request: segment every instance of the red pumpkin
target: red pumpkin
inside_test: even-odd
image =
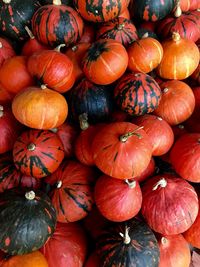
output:
[[[169,236],[159,236],[158,243],[159,241],[160,254],[160,258],[159,267],[188,267],[190,264],[191,259],[191,255],[189,246],[187,242],[181,234],[177,235]]]
[[[112,178],[106,175],[102,175],[97,181],[95,185],[95,189],[94,194],[95,202],[98,208],[104,217],[111,221],[120,222],[128,220],[132,218],[137,215],[141,208],[142,202],[142,193],[138,182],[129,180],[121,180]]]
[[[32,18],[32,28],[34,36],[42,43],[46,45],[54,46],[62,44],[66,44],[68,46],[74,44],[79,40],[82,35],[83,31],[83,21],[77,12],[72,8],[70,6],[62,5],[60,0],[54,0],[52,5],[45,5],[40,7],[34,14]]]
[[[136,28],[132,21],[122,17],[119,17],[107,22],[106,22],[99,26],[99,29],[97,30],[97,34],[96,38],[99,39],[112,39],[117,41],[121,43],[125,46],[127,46],[133,42],[138,39]]]
[[[164,235],[173,235],[182,233],[188,229],[194,222],[197,216],[199,208],[198,198],[196,193],[193,187],[186,181],[182,179],[169,174],[162,174],[164,175],[159,175],[147,180],[145,184],[142,189],[143,195],[143,202],[141,212],[147,222],[151,228],[155,231]]]
[[[0,105],[0,154],[2,154],[8,151],[13,149],[13,145],[21,131],[22,126],[20,125],[13,115],[11,109],[8,107],[4,107]]]
[[[119,17],[125,18],[129,20],[131,19],[130,13],[128,8],[125,8],[123,12],[122,10],[119,15]]]
[[[1,67],[5,60],[12,57],[16,55],[16,54],[12,46],[8,40],[4,38],[0,37],[0,67]]]
[[[76,81],[80,80],[84,75],[82,69],[82,61],[85,55],[91,44],[86,42],[84,43],[79,43],[67,49],[67,50],[65,53],[66,56],[72,61],[73,65],[75,80]]]
[[[133,178],[141,174],[147,167],[151,159],[152,152],[152,148],[147,135],[144,130],[134,124],[127,122],[117,122],[115,123],[111,123],[103,127],[96,135],[93,141],[92,146],[93,155],[96,166],[103,172],[108,175],[114,178],[123,179],[128,179]]]
[[[84,266],[85,267],[98,267],[102,266],[100,264],[100,257],[96,251],[95,251],[91,254],[90,254]]]
[[[94,180],[95,176],[94,170],[77,162],[73,161],[65,161],[55,173],[45,179],[46,183],[54,187],[50,193],[53,204],[57,212],[57,220],[60,222],[74,222],[86,217],[89,212],[92,208],[93,202],[93,195],[92,184]]]
[[[180,0],[180,7],[182,11],[195,10],[199,9],[200,7],[200,2],[197,0]]]
[[[168,81],[161,83],[162,95],[161,100],[158,107],[154,110],[154,114],[162,118],[166,121],[171,125],[175,125],[179,124],[183,122],[189,118],[193,112],[195,107],[195,98],[192,89],[185,83],[181,81],[171,80],[173,81]]]
[[[59,48],[58,50],[45,50],[39,51],[30,56],[27,63],[28,69],[32,76],[38,79],[41,83],[46,85],[47,87],[55,90],[59,92],[63,93],[69,90],[73,85],[75,81],[74,68],[73,63],[70,58],[63,54],[59,52]]]
[[[13,152],[13,157],[16,168],[26,175],[32,176],[36,178],[41,178],[49,175],[56,170],[62,161],[64,157],[64,149],[61,141],[58,136],[54,133],[47,131],[35,130],[31,129],[21,134],[16,141],[14,145]]]
[[[10,93],[15,94],[16,94],[26,87],[29,86],[33,85],[34,83],[33,79],[28,71],[27,66],[27,58],[23,56],[14,56],[12,57],[7,59],[1,67],[0,70],[0,80],[2,85],[4,89]]]
[[[129,46],[127,51],[128,53],[129,60],[128,67],[131,71],[137,71],[141,72],[148,73],[157,67],[160,63],[162,59],[163,55],[163,50],[162,46],[159,41],[153,38],[149,37],[145,38],[143,38],[134,42]]]
[[[128,1],[126,0],[113,0],[112,2],[105,0],[94,2],[95,1],[85,0],[74,0],[74,3],[77,10],[84,19],[89,21],[98,22],[103,22],[111,20],[119,16],[120,13],[123,12],[128,5]]]
[[[81,43],[93,43],[95,39],[95,25],[94,25],[90,23],[84,22],[83,34],[82,35],[78,43],[80,44]]]
[[[147,167],[139,176],[135,177],[134,176],[134,180],[140,182],[138,183],[142,182],[150,177],[155,173],[156,167],[154,158],[152,157],[150,161],[148,166]]]
[[[173,144],[174,140],[174,136],[173,131],[171,127],[166,121],[159,117],[154,115],[146,114],[145,115],[138,117],[135,119],[133,119],[133,123],[134,123],[139,126],[143,127],[143,129],[147,134],[152,145],[152,155],[155,156],[160,156],[165,154],[169,151]]]
[[[73,223],[61,224],[63,223],[58,223],[54,233],[52,237],[40,250],[46,258],[48,262],[48,267],[53,267],[57,266],[62,267],[66,266],[73,267],[82,267],[86,258],[87,248],[87,241],[85,233],[80,225]]]
[[[101,39],[92,44],[87,51],[85,56],[83,60],[83,71],[87,78],[91,81],[97,84],[104,85],[110,84],[117,80],[117,79],[121,77],[126,70],[128,63],[128,56],[125,47],[117,41],[110,39]]]
[[[170,155],[170,159],[173,166],[176,172],[183,178],[189,181],[199,183],[200,181],[200,171],[199,167],[200,161],[199,155],[200,151],[200,133],[189,133],[180,137],[175,143],[171,151]]]

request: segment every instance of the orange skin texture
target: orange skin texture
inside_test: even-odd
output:
[[[185,83],[181,81],[172,80],[172,81],[163,82],[160,86],[163,91],[162,90],[162,95],[161,100],[158,107],[154,110],[154,114],[158,116],[159,116],[165,120],[171,125],[176,125],[181,123],[189,118],[193,112],[195,107],[195,99],[194,94],[191,88]],[[165,93],[165,88],[169,89]]]
[[[12,103],[12,110],[14,115],[18,121],[27,126],[32,128],[48,130],[49,129],[55,128],[63,124],[67,117],[68,113],[68,107],[67,103],[65,99],[62,95],[55,91],[51,90],[47,88],[46,89],[42,89],[38,87],[29,87],[24,90],[16,95]]]
[[[27,68],[27,58],[24,56],[15,56],[6,60],[0,69],[0,80],[2,85],[4,89],[10,93],[15,94],[16,94],[26,87],[29,86],[33,85],[34,83],[33,79]]]
[[[183,235],[179,234],[180,235],[168,236],[161,236],[158,241],[160,250],[160,259],[159,266],[157,267],[187,267],[190,265],[191,257],[189,246],[187,242],[184,238]]]
[[[195,10],[199,8],[200,8],[200,4],[199,0],[180,0],[180,6],[182,11]]]
[[[48,267],[48,263],[46,259],[41,252],[37,251],[34,251],[34,252],[22,255],[18,255],[10,257],[10,258],[2,263],[1,267]]]
[[[143,38],[134,42],[129,46],[127,50],[129,58],[128,67],[131,71],[137,71],[147,73],[151,71],[157,67],[160,63],[162,59],[163,55],[163,50],[162,46],[156,39],[149,37],[145,38]]]
[[[5,60],[8,58],[15,56],[16,54],[12,46],[9,42],[9,41],[4,38],[1,38],[0,36],[0,41],[1,45],[0,50],[0,67],[1,67]]]
[[[163,56],[162,60],[157,69],[157,72],[160,77],[165,79],[169,79],[182,80],[188,77],[194,72],[198,65],[199,64],[200,56],[199,50],[197,46],[194,42],[187,39],[181,38],[179,39],[181,40],[176,41],[172,39],[169,39],[162,42],[163,50]]]
[[[120,12],[119,17],[124,17],[122,18],[130,19],[130,13],[128,8],[125,8],[123,12]]]
[[[185,238],[187,241],[188,242],[193,246],[199,249],[200,249],[200,212],[199,212],[197,217],[195,221],[191,227],[183,234]]]

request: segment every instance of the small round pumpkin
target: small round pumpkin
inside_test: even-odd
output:
[[[3,62],[7,59],[16,55],[15,51],[14,50],[14,49],[9,41],[5,38],[0,37],[0,67],[2,66]]]
[[[45,86],[39,87],[30,87],[26,88],[22,91],[16,95],[12,103],[12,110],[14,115],[18,121],[27,126],[31,128],[42,129],[50,129],[55,128],[63,124],[67,117],[68,113],[68,106],[66,101],[64,97],[59,93],[50,89]]]
[[[174,32],[171,39],[166,40],[162,42],[163,50],[163,57],[161,61],[161,62],[157,68],[157,72],[160,77],[166,79],[172,79],[181,80],[185,79],[191,75],[195,70],[199,64],[200,56],[199,50],[197,46],[193,41],[183,38],[181,38],[179,33],[175,32]]]

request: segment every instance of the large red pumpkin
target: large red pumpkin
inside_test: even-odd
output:
[[[200,168],[199,170],[200,159],[199,155],[200,151],[200,133],[189,133],[182,136],[177,140],[172,149],[170,155],[170,160],[176,172],[183,178],[189,181],[199,183],[200,181]]]
[[[15,166],[19,170],[24,174],[32,176],[36,178],[41,178],[49,175],[56,170],[62,161],[64,157],[64,150],[63,145],[59,137],[54,133],[49,131],[35,130],[31,129],[21,134],[16,141],[14,145],[13,151],[13,155]]]
[[[0,37],[0,67],[2,66],[3,62],[7,59],[16,55],[16,54],[10,42],[5,38]]]
[[[75,223],[66,223],[68,224],[57,223],[55,231],[52,237],[40,250],[46,258],[48,262],[48,267],[63,267],[67,266],[72,267],[82,267],[84,263],[87,254],[87,241],[85,233],[83,229],[79,224]]]
[[[164,235],[173,235],[182,233],[188,229],[194,222],[197,216],[199,208],[199,204],[197,194],[192,186],[186,181],[176,176],[169,174],[162,174],[164,175],[159,175],[147,180],[145,184],[142,189],[143,195],[143,202],[141,212],[147,222],[151,228],[155,231]]]
[[[111,123],[103,127],[96,135],[93,141],[92,146],[93,155],[95,163],[100,170],[106,174],[112,177],[122,179],[126,179],[133,178],[141,174],[147,167],[151,159],[152,152],[152,148],[147,135],[141,128],[134,124],[127,122],[117,122],[115,123]]]
[[[98,208],[104,217],[111,221],[120,222],[128,220],[132,218],[137,215],[137,214],[141,208],[142,202],[142,193],[138,182],[129,180],[123,180],[115,179],[106,175],[102,175],[97,181],[95,185],[95,189],[94,194],[95,202]]]
[[[50,193],[51,198],[54,206],[57,212],[57,220],[60,222],[74,222],[86,217],[89,212],[92,208],[93,202],[93,183],[95,178],[95,174],[94,170],[75,161],[65,161],[58,169],[55,173],[45,179],[46,183],[53,187]]]

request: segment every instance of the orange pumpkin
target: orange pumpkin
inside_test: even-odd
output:
[[[161,44],[156,39],[149,37],[145,38],[143,38],[134,42],[129,46],[127,51],[128,53],[129,58],[128,67],[131,71],[137,71],[147,73],[151,71],[157,67],[160,63],[162,59],[163,55],[163,49]]]
[[[200,54],[197,46],[193,41],[183,38],[182,39],[178,33],[173,33],[171,39],[163,41],[162,46],[163,46],[163,50],[164,52],[162,60],[157,69],[158,75],[163,78],[166,79],[172,79],[181,80],[186,78],[190,76],[198,66],[200,58]]]
[[[119,15],[119,17],[124,17],[122,18],[130,19],[130,13],[128,8],[125,8],[124,11],[122,11]]]
[[[34,251],[34,252],[22,255],[19,255],[13,256],[7,259],[5,257],[5,259],[2,263],[1,267],[48,267],[48,264],[46,259],[41,252],[37,251]]]
[[[55,128],[63,124],[68,114],[68,106],[66,101],[64,97],[59,93],[55,91],[51,90],[44,86],[40,87],[29,87],[25,89],[21,92],[17,94],[13,100],[12,105],[12,110],[14,115],[18,121],[27,126],[32,128],[39,129],[43,129],[45,130]]]

